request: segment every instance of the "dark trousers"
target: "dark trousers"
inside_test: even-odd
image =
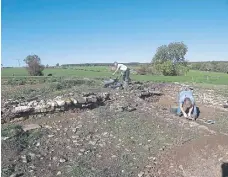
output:
[[[123,81],[128,82],[129,82],[130,78],[129,79],[130,73],[130,69],[127,69],[127,70],[123,72]]]

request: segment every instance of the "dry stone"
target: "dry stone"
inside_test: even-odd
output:
[[[108,100],[110,95],[107,93],[93,94],[95,93],[85,93],[81,96],[79,95],[78,97],[70,98],[64,98],[61,96],[56,97],[52,100],[40,100],[42,101],[33,100],[29,102],[25,101],[18,102],[18,101],[9,100],[3,104],[2,109],[5,112],[2,112],[2,123],[6,123],[8,119],[10,116],[9,120],[11,120],[15,118],[27,116],[28,117],[43,115],[43,114],[56,112],[65,111],[76,108],[82,109],[89,108],[91,109],[96,107],[107,100]]]
[[[16,114],[18,113],[22,113],[23,111],[23,113],[27,112],[31,112],[34,108],[27,106],[18,106],[20,107],[16,107],[11,111]]]
[[[57,106],[60,107],[65,106],[66,102],[63,100],[56,100]]]
[[[22,127],[24,131],[27,131],[41,128],[41,126],[37,124],[30,124],[28,125],[23,125],[23,127]]]

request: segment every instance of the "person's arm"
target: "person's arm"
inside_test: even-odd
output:
[[[183,108],[183,104],[181,102],[180,104],[180,108],[185,118],[186,116],[187,118],[187,115]]]
[[[119,70],[120,66],[118,64],[118,66],[114,73],[112,74],[115,75],[118,70]]]
[[[191,115],[194,105],[189,109],[189,111],[188,116],[191,117]]]
[[[191,117],[191,114],[195,104],[194,98],[192,98],[191,101],[192,102],[192,106],[189,110],[188,116]]]

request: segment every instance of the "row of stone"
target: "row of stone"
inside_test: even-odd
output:
[[[25,101],[26,102],[20,102],[11,101],[13,102],[8,101],[3,108],[2,116],[3,118],[10,115],[10,119],[18,117],[22,117],[28,115],[44,113],[58,112],[62,111],[66,111],[70,109],[77,108],[83,109],[84,108],[93,108],[98,106],[102,104],[107,100],[109,99],[109,93],[102,93],[98,94],[90,93],[89,94],[83,95],[76,98],[74,97],[70,98],[63,98],[59,96],[52,100],[46,100],[48,101],[43,100],[37,101],[39,100],[33,100],[29,102]]]

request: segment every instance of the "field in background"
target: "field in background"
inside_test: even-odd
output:
[[[131,74],[131,78],[134,80],[143,81],[166,82],[176,82],[197,83],[213,84],[222,85],[228,85],[228,74],[224,73],[210,72],[198,71],[192,70],[185,76],[169,76],[147,75],[141,75]],[[90,66],[86,67],[78,67],[66,69],[59,68],[55,68],[45,69],[44,72],[45,77],[49,74],[51,74],[56,77],[81,77],[94,78],[98,77],[107,78],[113,77],[109,67],[101,66]],[[3,68],[1,73],[3,78],[1,79],[11,77],[14,73],[14,77],[23,76],[28,76],[26,69],[22,68]]]

